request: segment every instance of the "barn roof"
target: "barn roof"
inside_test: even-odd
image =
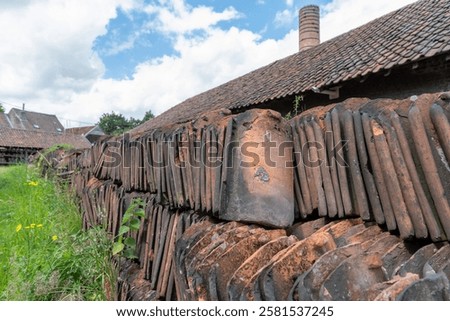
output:
[[[450,0],[421,0],[372,21],[360,27],[306,50],[277,61],[186,100],[168,110],[157,117],[133,129],[131,133],[137,133],[173,124],[186,122],[209,110],[217,110],[223,108],[233,109],[247,107],[293,95],[310,91],[314,88],[329,88],[348,80],[356,79],[444,53],[450,52]]]
[[[11,128],[31,130],[58,133],[65,131],[63,126],[55,115],[46,114],[42,113],[12,108],[9,112],[7,116],[9,119],[10,126]]]
[[[11,127],[10,121],[9,120],[7,116],[8,115],[2,112],[0,112],[0,127]]]
[[[85,135],[90,132],[90,131],[96,127],[97,126],[91,125],[93,126],[89,126],[77,127],[68,128],[64,131],[67,133],[78,135]]]
[[[75,148],[88,148],[92,145],[85,137],[78,135],[37,131],[0,127],[0,147],[30,148],[40,149],[47,148],[57,144],[66,144],[71,145]]]

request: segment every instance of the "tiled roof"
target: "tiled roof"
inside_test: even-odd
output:
[[[8,115],[2,112],[0,112],[0,128],[3,127],[9,127],[7,128],[11,127],[11,126],[8,120],[7,116]]]
[[[10,121],[12,124],[13,128],[21,129],[25,129],[37,131],[41,131],[58,133],[63,131],[64,129],[63,125],[59,122],[58,118],[54,115],[45,114],[41,113],[18,109],[13,107],[8,114]]]
[[[186,122],[206,111],[224,108],[232,109],[250,106],[291,95],[310,91],[314,87],[322,88],[331,87],[344,81],[375,73],[450,51],[450,0],[421,0],[395,11],[310,49],[292,55],[188,99],[131,131],[135,133],[176,123]]]
[[[50,147],[56,144],[68,144],[78,149],[85,148],[89,148],[91,145],[85,137],[71,134],[62,134],[37,131],[33,131],[20,129],[16,129],[0,127],[0,147],[8,147],[31,148],[41,149]]]
[[[65,133],[88,136],[101,136],[105,135],[105,134],[101,128],[97,125],[92,125],[94,126],[75,127],[66,129]]]
[[[82,126],[84,127],[79,127],[67,128],[65,131],[66,133],[78,135],[84,135],[93,129],[96,126]]]

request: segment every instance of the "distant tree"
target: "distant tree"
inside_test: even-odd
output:
[[[0,104],[0,113],[4,113],[5,111],[5,109],[1,103]]]
[[[97,123],[107,135],[117,135],[121,134],[131,128],[130,123],[121,113],[117,114],[113,111],[112,113],[106,113],[102,114],[98,123]]]
[[[98,123],[97,123],[107,135],[119,135],[141,124],[154,117],[153,113],[149,109],[145,114],[142,120],[136,119],[132,117],[128,119],[121,114],[117,114],[113,111],[110,113],[106,113],[102,114]]]
[[[144,123],[149,120],[155,117],[151,110],[150,110],[146,112],[141,122],[142,123]]]
[[[141,120],[133,118],[134,117],[130,117],[129,121],[128,119],[129,128],[133,128],[141,124],[142,122]]]

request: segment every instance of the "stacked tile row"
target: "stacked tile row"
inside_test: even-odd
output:
[[[329,222],[322,218],[306,223],[299,224],[288,230],[268,230],[260,227],[240,224],[235,222],[216,224],[207,221],[191,226],[177,243],[175,259],[177,278],[182,290],[182,300],[271,300],[299,300],[303,301],[324,300],[448,300],[450,296],[449,280],[450,274],[450,246],[447,242],[433,243],[423,246],[402,241],[399,237],[382,230],[377,224],[367,225],[360,218]]]
[[[119,186],[126,192],[137,191],[154,195],[156,203],[174,209],[190,209],[222,219],[252,222],[279,227],[284,227],[292,224],[294,217],[292,168],[286,168],[286,163],[292,162],[292,146],[279,155],[274,147],[271,157],[282,165],[276,166],[265,163],[270,150],[261,148],[267,138],[277,146],[290,139],[290,128],[278,112],[266,110],[251,110],[235,115],[224,115],[220,113],[211,113],[194,122],[168,128],[158,129],[137,137],[124,136],[112,138],[92,147],[89,153],[71,159],[71,168],[86,168],[94,178],[104,181],[110,181]],[[265,193],[269,188],[275,192],[269,194]],[[256,212],[257,206],[262,209]]]
[[[402,239],[422,238],[432,240],[435,244],[400,251],[399,265],[394,267],[383,277],[377,272],[371,285],[384,290],[401,278],[401,284],[414,286],[410,296],[423,290],[420,286],[446,287],[447,281],[440,274],[448,271],[447,261],[435,257],[406,281],[400,265],[417,266],[408,262],[412,253],[427,251],[430,260],[450,234],[450,165],[449,94],[414,97],[402,101],[355,99],[306,111],[288,122],[274,111],[252,110],[232,116],[226,111],[204,115],[195,122],[158,129],[137,137],[112,138],[94,146],[89,150],[76,152],[60,162],[72,176],[72,187],[79,197],[84,212],[83,223],[85,228],[103,225],[114,238],[117,234],[123,215],[134,197],[143,198],[146,204],[146,216],[142,219],[140,232],[130,235],[137,240],[138,260],[122,271],[136,271],[121,279],[120,299],[144,298],[149,299],[305,299],[301,276],[314,266],[323,270],[337,268],[327,253],[345,260],[353,255],[364,262],[350,260],[334,278],[312,298],[351,299],[366,298],[366,294],[346,288],[350,296],[341,298],[330,292],[342,277],[359,281],[359,275],[345,275],[348,264],[368,264],[370,272],[384,260],[373,253],[389,253],[394,246],[406,246]],[[361,240],[337,240],[335,228],[341,233],[362,233]],[[293,229],[266,229],[261,226],[288,227],[295,220],[300,223]],[[319,234],[314,233],[325,226],[325,219],[335,221]],[[317,216],[322,217],[323,226],[312,227]],[[361,221],[378,223],[373,227],[363,226]],[[187,229],[190,225],[199,221],[200,228]],[[141,286],[143,297],[132,292]],[[396,295],[384,293],[385,297],[400,298]],[[267,155],[264,143],[272,147]],[[401,237],[394,236],[384,231],[389,231]]]
[[[295,179],[296,202],[300,218],[304,219],[313,214],[335,218],[341,218],[358,215],[365,221],[374,221],[392,231],[398,231],[403,239],[416,238],[430,238],[434,241],[446,240],[450,238],[450,127],[449,123],[450,105],[447,100],[438,98],[434,95],[424,95],[410,99],[393,101],[384,99],[370,101],[365,99],[351,99],[336,105],[318,108],[307,111],[291,121],[296,164]]]
[[[83,220],[83,228],[90,228],[94,226],[103,226],[115,240],[121,224],[123,215],[134,198],[141,198],[145,204],[145,217],[141,219],[140,229],[136,232],[128,232],[124,237],[131,237],[136,240],[136,250],[139,274],[139,283],[145,286],[145,292],[152,300],[178,300],[181,296],[179,288],[175,283],[173,259],[175,243],[190,225],[202,220],[200,216],[189,210],[171,210],[167,207],[155,203],[155,194],[134,192],[128,194],[123,187],[119,187],[111,181],[101,181],[94,177],[86,179],[85,175],[80,174],[73,176],[72,185],[81,201],[81,205],[84,211]],[[132,299],[130,290],[132,281],[128,279],[130,274],[120,279],[119,286],[119,299],[124,300]]]

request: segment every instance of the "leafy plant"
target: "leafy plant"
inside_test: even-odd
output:
[[[54,153],[58,152],[58,151],[62,152],[66,152],[74,149],[73,145],[67,144],[56,144],[52,146],[48,148],[47,148],[40,152],[38,152],[39,156],[37,159],[36,165],[41,172],[43,171],[45,166],[50,167],[51,167],[51,159]]]
[[[131,233],[139,231],[141,224],[141,219],[145,217],[145,205],[144,201],[140,198],[136,198],[132,200],[130,205],[126,211],[122,219],[121,225],[118,232],[117,239],[113,246],[113,255],[121,255],[126,258],[131,259],[137,258],[136,253],[136,239],[130,235]]]
[[[304,100],[304,96],[302,95],[296,95],[294,98],[293,105],[293,109],[286,114],[284,118],[287,120],[289,120],[296,116],[305,110],[305,106],[302,106],[301,104]]]
[[[155,117],[151,110],[148,111],[147,110],[143,118],[140,123],[142,123],[140,124],[144,123],[149,120],[154,118]]]
[[[111,261],[111,251],[113,243],[105,230],[98,227],[83,232],[80,212],[73,196],[62,186],[55,184],[53,180],[42,178],[33,166],[20,165],[0,168],[0,300],[112,300],[116,299],[117,269]]]

